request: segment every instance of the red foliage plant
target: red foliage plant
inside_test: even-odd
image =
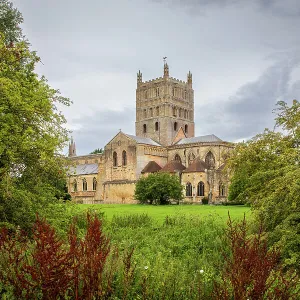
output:
[[[258,234],[251,236],[247,236],[247,228],[245,216],[242,222],[234,224],[229,215],[227,236],[229,240],[230,244],[231,255],[225,257],[225,268],[223,274],[223,284],[216,284],[213,294],[213,298],[225,300],[230,299],[256,299],[254,300],[265,299],[266,294],[273,299],[273,294],[290,297],[286,299],[293,299],[293,287],[291,283],[288,288],[286,284],[283,289],[278,285],[274,290],[274,284],[280,281],[283,282],[284,274],[280,272],[280,277],[273,276],[274,271],[280,268],[279,262],[280,252],[274,249],[268,250],[266,237],[261,225]]]
[[[111,249],[109,239],[102,233],[102,223],[96,216],[92,216],[88,214],[87,219],[88,223],[86,235],[82,240],[79,239],[74,224],[70,227],[68,245],[58,238],[54,229],[43,219],[41,219],[37,216],[33,232],[33,242],[24,241],[23,235],[10,236],[5,228],[0,231],[0,279],[4,284],[8,284],[13,287],[14,296],[18,299],[34,299],[38,298],[47,299],[55,299],[62,298],[66,296],[72,299],[101,299],[107,297],[112,291],[111,285],[112,275],[104,276],[105,265]]]

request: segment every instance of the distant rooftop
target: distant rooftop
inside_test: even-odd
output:
[[[213,134],[209,135],[201,136],[196,137],[186,138],[184,138],[177,142],[175,145],[179,145],[186,144],[202,142],[222,142],[222,140]]]
[[[70,167],[70,169],[68,171],[68,175],[80,175],[97,174],[98,172],[98,164],[83,164],[81,165],[77,165],[74,167]]]
[[[161,146],[161,145],[154,141],[150,138],[140,137],[132,135],[126,134],[124,134],[128,137],[135,140],[138,144],[144,144],[157,146]]]
[[[181,163],[182,162],[175,160],[171,160],[173,161],[169,161],[160,171],[161,172],[172,172],[172,173],[176,172],[180,172],[184,170],[185,169],[187,168]]]
[[[148,163],[141,172],[142,174],[147,173],[153,173],[158,171],[162,169],[161,166],[160,166],[154,161],[149,161]]]

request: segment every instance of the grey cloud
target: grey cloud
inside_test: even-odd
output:
[[[290,84],[292,72],[299,66],[300,60],[300,55],[297,53],[290,53],[286,54],[284,59],[280,59],[264,71],[262,75],[257,80],[248,83],[239,88],[235,94],[229,98],[229,101],[224,102],[223,106],[214,107],[205,105],[199,109],[199,116],[203,110],[207,112],[204,119],[200,118],[199,120],[202,124],[202,130],[207,131],[211,130],[225,139],[232,141],[253,136],[258,133],[263,131],[267,127],[272,127],[274,116],[271,112],[275,107],[277,101],[282,100],[289,102],[293,99],[300,97],[300,80]],[[217,102],[222,103],[221,99]],[[283,56],[281,52],[280,57]]]
[[[103,111],[96,111],[93,115],[87,116],[80,118],[74,119],[70,122],[76,127],[76,123],[80,125],[80,129],[73,129],[72,135],[74,139],[77,146],[77,155],[83,155],[89,153],[97,148],[102,148],[118,133],[120,129],[124,132],[130,134],[135,134],[135,110],[130,108],[126,108],[121,111],[113,111],[109,110]]]
[[[166,4],[170,6],[175,5],[181,6],[187,8],[189,12],[193,14],[198,13],[203,13],[207,7],[225,7],[240,6],[238,7],[252,6],[259,10],[263,10],[272,14],[289,17],[296,17],[300,15],[300,2],[297,0],[284,0],[286,1],[278,0],[223,0],[152,0],[153,2]]]

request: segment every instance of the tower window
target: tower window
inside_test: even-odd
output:
[[[145,108],[144,110],[144,118],[148,117],[147,116],[147,112]]]
[[[176,117],[176,109],[177,108],[173,107],[173,116]]]
[[[125,166],[127,165],[127,154],[125,150],[123,150],[122,155],[122,165]]]
[[[150,108],[150,117],[153,117],[153,110],[154,109]]]
[[[172,91],[172,96],[175,96],[175,88],[173,88]]]
[[[192,187],[191,183],[188,182],[186,185],[186,196],[188,197],[192,196]]]
[[[184,94],[184,99],[188,98],[187,97],[187,91],[185,89]]]
[[[155,122],[155,131],[158,131],[159,130],[159,126],[158,122]]]
[[[156,110],[156,116],[159,116],[159,107],[157,105]]]
[[[147,127],[145,123],[143,126],[143,133],[146,133],[147,131]]]
[[[178,131],[177,130],[178,125],[177,122],[174,122],[174,131]]]
[[[146,89],[145,94],[145,99],[147,99],[148,98],[148,94]]]
[[[156,88],[156,97],[159,97],[160,93],[160,92],[159,88]]]
[[[116,167],[118,166],[117,153],[115,152],[113,152],[113,166]]]
[[[188,125],[186,123],[185,128],[185,133],[188,133]]]

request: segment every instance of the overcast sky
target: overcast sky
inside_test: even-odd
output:
[[[267,127],[272,128],[274,124],[272,110],[278,100],[284,100],[290,104],[293,99],[300,99],[300,0],[108,0],[43,0],[14,0],[13,2],[22,13],[24,18],[24,33],[40,56],[43,64],[39,64],[37,72],[46,76],[51,86],[60,90],[62,94],[73,101],[73,106],[63,109],[76,144],[78,155],[86,154],[97,148],[102,148],[121,128],[124,133],[135,134],[135,103],[136,73],[140,69],[143,74],[143,81],[162,76],[163,72],[163,56],[167,56],[170,69],[170,76],[185,80],[189,69],[193,74],[193,85],[195,92],[195,111],[196,135],[214,134],[226,141],[237,141],[249,138],[262,131]]]

